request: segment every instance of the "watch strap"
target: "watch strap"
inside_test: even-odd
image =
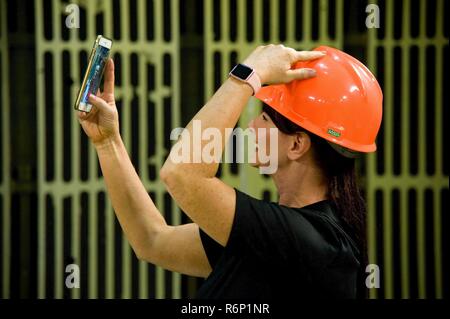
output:
[[[242,82],[246,83],[252,87],[253,91],[253,95],[254,95],[259,91],[261,87],[261,83],[260,79],[258,75],[254,70],[247,66],[242,64],[238,64],[230,71],[229,76],[230,76]],[[236,75],[234,71],[239,67],[243,67],[251,69],[251,73],[246,77],[248,78],[243,78]]]

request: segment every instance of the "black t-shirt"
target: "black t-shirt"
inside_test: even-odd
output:
[[[359,265],[359,252],[353,240],[346,232],[331,202],[325,200],[300,208],[292,208],[256,199],[236,190],[236,211],[228,243],[224,248],[200,229],[200,235],[206,254],[213,270],[198,291],[197,298],[210,298],[214,299],[231,298],[276,299],[309,298],[356,298],[357,277]]]

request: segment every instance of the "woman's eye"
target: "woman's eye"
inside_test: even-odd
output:
[[[267,118],[263,113],[262,117],[266,122],[267,120]]]

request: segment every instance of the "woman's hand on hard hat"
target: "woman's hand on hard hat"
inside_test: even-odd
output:
[[[105,68],[104,87],[103,92],[98,92],[96,96],[91,94],[88,101],[93,105],[92,110],[88,113],[78,111],[79,121],[85,132],[94,144],[96,147],[103,143],[120,137],[118,113],[115,102],[114,91],[114,64],[112,59],[109,59]]]
[[[306,61],[316,59],[324,56],[326,52],[318,51],[297,51],[283,45],[272,45],[260,46],[251,53],[243,63],[248,66],[254,69],[260,78],[262,84],[276,84],[287,83],[299,79],[305,79],[313,77],[317,74],[314,69],[306,68],[292,69],[292,66],[299,61]]]

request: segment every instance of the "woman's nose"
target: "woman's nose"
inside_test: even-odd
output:
[[[247,126],[250,128],[254,128],[254,119],[252,119],[248,124]]]

